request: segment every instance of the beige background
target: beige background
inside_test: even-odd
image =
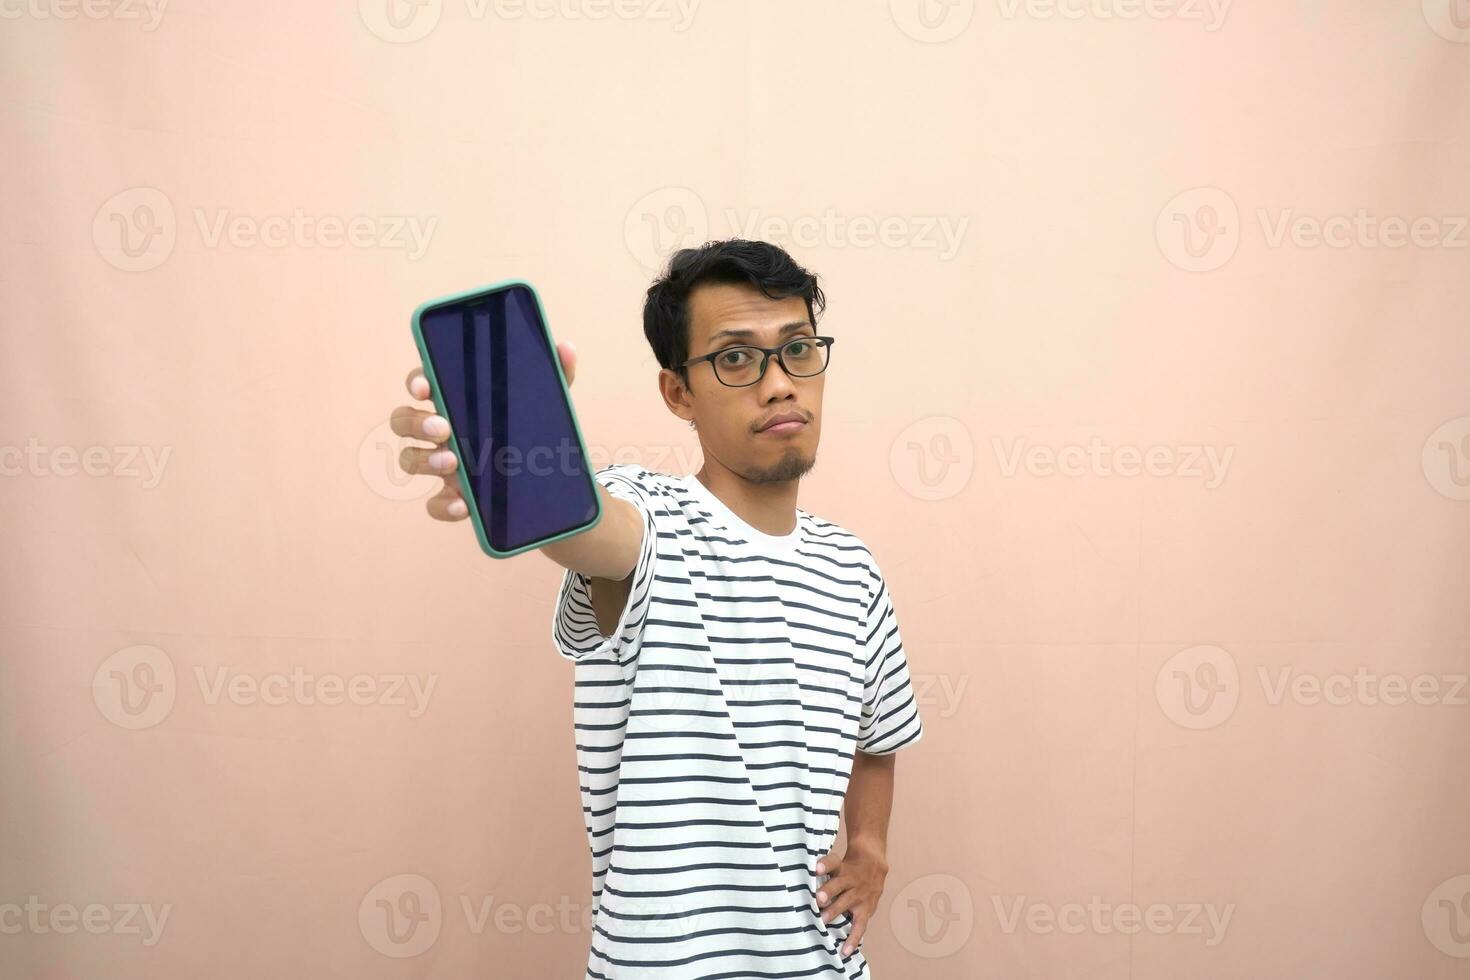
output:
[[[1470,978],[1467,577],[1470,566],[1470,190],[1470,5],[1461,0],[1365,0],[1328,4],[1001,0],[736,2],[422,0],[291,4],[16,1],[0,31],[3,108],[3,587],[0,615],[0,975],[7,977],[581,977],[590,879],[572,746],[570,669],[549,642],[558,567],[537,554],[498,563],[479,553],[468,525],[431,523],[421,506],[436,481],[398,479],[386,419],[415,360],[407,315],[424,298],[515,275],[540,287],[554,331],[582,353],[574,400],[599,466],[618,460],[683,474],[700,465],[694,434],[663,409],[638,314],[655,262],[675,246],[742,233],[780,241],[820,274],[832,300],[823,327],[841,338],[827,385],[823,446],[800,506],[862,534],[885,564],[929,732],[899,763],[888,888],[866,944],[876,978]]]

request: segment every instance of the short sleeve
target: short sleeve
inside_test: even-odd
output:
[[[923,726],[914,692],[891,594],[882,573],[875,563],[872,568],[876,579],[875,592],[865,615],[865,639],[863,648],[866,658],[863,702],[856,747],[867,754],[882,755],[889,754],[922,739]]]
[[[561,656],[571,661],[602,660],[621,662],[635,654],[647,615],[657,561],[657,539],[654,498],[648,485],[638,479],[640,468],[626,464],[614,464],[595,473],[594,477],[611,495],[633,503],[643,517],[643,531],[639,556],[633,571],[630,591],[611,636],[603,635],[599,630],[590,594],[590,576],[567,568],[562,580],[552,617],[553,642]]]

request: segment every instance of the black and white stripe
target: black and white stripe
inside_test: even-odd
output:
[[[824,926],[813,895],[825,880],[812,867],[833,848],[855,750],[887,755],[921,739],[923,729],[890,592],[870,551],[856,535],[798,509],[796,530],[785,538],[763,535],[736,517],[692,476],[673,477],[630,464],[614,464],[594,474],[609,492],[638,506],[645,529],[630,593],[611,637],[598,631],[584,574],[566,572],[551,621],[557,652],[574,663],[574,729],[585,824],[592,856],[594,914],[587,978],[871,978],[861,947],[845,959],[838,950],[853,925],[847,914]]]

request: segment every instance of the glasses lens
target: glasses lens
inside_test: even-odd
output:
[[[798,376],[810,376],[821,373],[826,367],[830,349],[826,342],[816,337],[801,337],[791,341],[782,348],[782,358],[789,372]]]
[[[738,346],[724,349],[712,360],[720,380],[726,385],[735,386],[742,386],[754,383],[759,377],[763,352],[754,347]]]

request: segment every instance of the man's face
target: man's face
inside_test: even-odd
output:
[[[741,387],[726,386],[716,376],[712,362],[699,362],[688,367],[687,407],[692,413],[705,453],[748,480],[759,483],[788,481],[799,478],[814,466],[819,437],[825,373],[809,377],[789,376],[773,355],[760,381]],[[689,357],[696,357],[743,344],[772,348],[800,336],[813,336],[815,331],[809,321],[805,302],[799,295],[774,301],[749,284],[704,284],[690,294]],[[785,413],[796,414],[805,424],[762,429],[770,420]],[[728,355],[728,361],[740,361],[739,355]]]

